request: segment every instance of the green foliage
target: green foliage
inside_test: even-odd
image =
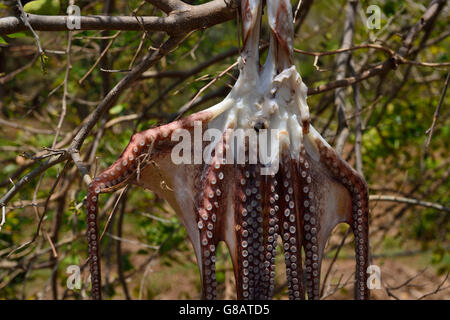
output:
[[[60,0],[35,0],[37,1],[32,1],[27,3],[23,6],[24,10],[26,13],[42,15],[55,15],[59,14],[60,10]]]
[[[24,32],[16,32],[18,33],[9,34],[8,37],[12,39],[18,39],[23,38],[28,36],[28,33]]]

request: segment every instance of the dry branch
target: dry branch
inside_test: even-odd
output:
[[[450,212],[450,208],[437,203],[423,201],[416,199],[403,197],[386,195],[371,195],[368,200],[375,201],[380,201],[395,202],[411,204],[435,209],[437,210]]]
[[[112,30],[139,31],[143,28],[147,31],[161,31],[172,35],[185,33],[194,30],[207,28],[235,18],[235,11],[238,6],[236,1],[213,0],[204,4],[192,6],[194,5],[183,4],[183,10],[175,11],[166,17],[159,17],[153,16],[139,17],[139,21],[135,17],[117,16],[104,16],[100,15],[86,16],[80,16],[80,30]],[[38,31],[72,31],[68,27],[68,16],[51,16],[27,14],[27,20],[32,29]],[[18,17],[6,17],[0,19],[0,35],[10,34],[26,30],[27,28],[26,24]],[[179,1],[148,1],[152,3],[160,3],[163,8],[162,3],[181,2]]]

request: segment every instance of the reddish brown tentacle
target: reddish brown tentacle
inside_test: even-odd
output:
[[[288,284],[289,299],[294,300],[304,299],[305,292],[304,292],[301,250],[302,240],[302,233],[299,227],[300,214],[299,207],[301,203],[297,197],[298,193],[297,186],[298,181],[297,172],[293,161],[288,153],[283,154],[281,166],[278,175],[278,192],[281,196],[279,200],[280,208],[279,215],[281,234],[285,258],[286,269],[286,273]]]
[[[243,166],[235,166],[235,203],[236,227],[235,226],[236,234],[236,247],[237,265],[234,266],[236,283],[237,297],[238,300],[246,299],[250,299],[249,286],[249,279],[247,275],[244,275],[244,269],[248,270],[249,263],[248,258],[248,253],[247,249],[249,240],[249,233],[247,218],[248,212],[246,208],[247,198],[244,186],[246,183],[244,170]]]
[[[263,220],[262,224],[263,232],[263,245],[264,249],[263,254],[263,259],[262,263],[259,299],[264,300],[272,299],[275,279],[275,263],[276,251],[279,228],[277,213],[279,210],[279,197],[276,188],[277,182],[274,174],[268,176],[263,176],[260,192],[263,198],[263,209],[262,216]]]
[[[97,300],[101,300],[101,271],[100,258],[99,237],[97,216],[98,210],[98,199],[100,192],[100,185],[94,182],[89,185],[86,203],[87,209],[87,227],[88,249],[92,287],[92,299]]]
[[[355,299],[360,300],[365,300],[369,299],[369,290],[366,285],[367,285],[368,275],[367,271],[369,264],[369,236],[368,229],[369,223],[368,219],[369,213],[367,188],[363,180],[356,182],[353,193],[353,217],[352,228],[354,233],[355,243],[356,270],[355,279]]]
[[[262,195],[258,192],[261,187],[262,180],[260,174],[258,165],[236,165],[236,212],[238,224],[236,235],[238,251],[239,266],[237,283],[239,285],[238,290],[238,299],[259,299],[260,289],[261,271],[264,264],[264,259],[263,252],[264,248],[263,244],[262,213]]]
[[[265,257],[264,257],[263,220],[263,214],[262,210],[263,204],[263,200],[261,190],[263,183],[259,165],[250,165],[245,173],[246,177],[249,181],[247,185],[250,189],[246,189],[246,194],[249,199],[249,204],[251,208],[248,205],[247,209],[249,213],[248,223],[251,224],[251,233],[253,237],[253,244],[248,246],[249,256],[253,257],[252,265],[253,269],[249,266],[250,276],[250,280],[251,282],[253,273],[253,277],[254,299],[258,300],[262,299],[261,295],[263,294],[262,289],[263,272]],[[249,171],[250,177],[246,176]]]
[[[202,248],[201,259],[202,269],[203,298],[210,300],[216,298],[216,290],[217,284],[215,270],[216,254],[215,256],[216,247],[219,241],[220,230],[217,230],[217,222],[218,218],[223,212],[220,204],[223,197],[224,189],[223,178],[224,180],[224,171],[223,157],[225,149],[223,142],[220,142],[213,153],[211,164],[207,166],[202,181],[203,188],[200,194],[200,201],[198,207],[198,227],[200,232],[200,236]]]
[[[216,283],[215,266],[216,258],[215,254],[216,244],[214,229],[216,218],[216,208],[206,194],[202,200],[202,206],[199,211],[198,226],[200,230],[200,236],[202,247],[201,267],[202,273],[202,283],[203,291],[202,293],[203,299],[211,300],[216,298],[216,289],[217,285]],[[205,189],[205,193],[214,192],[210,185]]]
[[[302,147],[299,157],[297,176],[300,181],[299,185],[300,201],[299,205],[301,205],[303,225],[303,244],[305,255],[305,274],[306,290],[308,295],[308,299],[319,299],[320,273],[321,260],[320,260],[318,235],[320,226],[319,222],[320,220],[318,206],[314,200],[314,193],[311,172],[311,163],[305,152],[304,146]]]
[[[131,140],[128,146],[117,161],[111,166],[100,174],[89,186],[86,205],[87,205],[87,232],[91,274],[92,288],[92,298],[96,300],[101,299],[101,267],[98,219],[97,215],[98,211],[98,199],[100,193],[109,192],[116,190],[125,185],[134,175],[139,162],[143,155],[147,154],[149,147],[149,143],[142,134],[135,134]]]
[[[171,139],[170,136],[173,131],[179,128],[191,129],[194,125],[195,121],[208,121],[212,118],[212,114],[208,112],[199,112],[181,120],[176,121],[169,124],[147,130],[133,135],[129,143],[118,159],[108,168],[98,175],[89,186],[86,203],[87,209],[87,230],[90,264],[92,287],[92,299],[101,299],[101,271],[100,248],[97,212],[98,214],[98,198],[100,193],[112,192],[121,188],[134,179],[138,170],[142,170],[149,162],[153,146]]]

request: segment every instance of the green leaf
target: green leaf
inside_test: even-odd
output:
[[[11,38],[23,38],[29,36],[24,32],[16,32],[18,33],[9,34],[8,37]]]
[[[33,14],[46,15],[55,15],[59,14],[60,8],[60,1],[58,0],[39,0],[35,1],[32,1],[25,4],[23,8],[25,12]]]
[[[125,104],[119,104],[115,106],[110,109],[109,113],[112,115],[116,115],[121,113],[125,108]]]

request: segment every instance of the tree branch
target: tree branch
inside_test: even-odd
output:
[[[343,88],[339,87],[335,91],[335,105],[338,117],[338,129],[337,133],[336,146],[335,146],[337,153],[341,154],[345,143],[350,133],[346,119],[346,112],[348,108],[346,101],[346,94]],[[353,43],[353,39],[356,13],[358,2],[352,0],[348,0],[346,7],[346,17],[344,27],[344,31],[342,39],[341,48],[346,49],[351,47]],[[347,67],[351,58],[351,55],[349,51],[345,51],[337,55],[336,60],[337,67],[336,76],[336,81],[340,81],[346,77]]]
[[[132,83],[142,75],[142,73],[152,66],[157,61],[162,57],[175,48],[178,44],[184,40],[185,36],[176,36],[169,39],[157,50],[149,54],[130,72],[125,75],[105,97],[91,114],[73,139],[69,149],[69,154],[73,150],[79,150],[83,142],[93,127],[97,122],[103,113],[113,105],[123,91],[130,87]]]
[[[166,17],[146,16],[135,18],[137,17],[93,15],[95,16],[80,16],[80,30],[117,30],[136,31],[144,29],[147,31],[160,31],[175,35],[184,34],[191,31],[210,27],[235,18],[235,11],[238,6],[238,1],[234,0],[227,1],[223,0],[215,0],[199,5],[194,6],[185,4],[182,6],[183,10],[177,11],[173,11],[170,7],[172,3],[179,3],[182,1],[163,1],[156,0],[148,2],[158,3],[163,11],[168,10],[173,13]],[[39,31],[71,31],[67,25],[68,16],[51,16],[27,14],[27,20],[29,24],[33,29]],[[6,17],[0,19],[0,35],[9,34],[29,29],[19,17]]]
[[[404,203],[422,206],[424,207],[436,209],[437,210],[450,212],[450,208],[444,206],[438,203],[434,203],[411,198],[401,197],[397,196],[383,195],[370,195],[369,200],[372,201],[382,201],[395,202]]]

